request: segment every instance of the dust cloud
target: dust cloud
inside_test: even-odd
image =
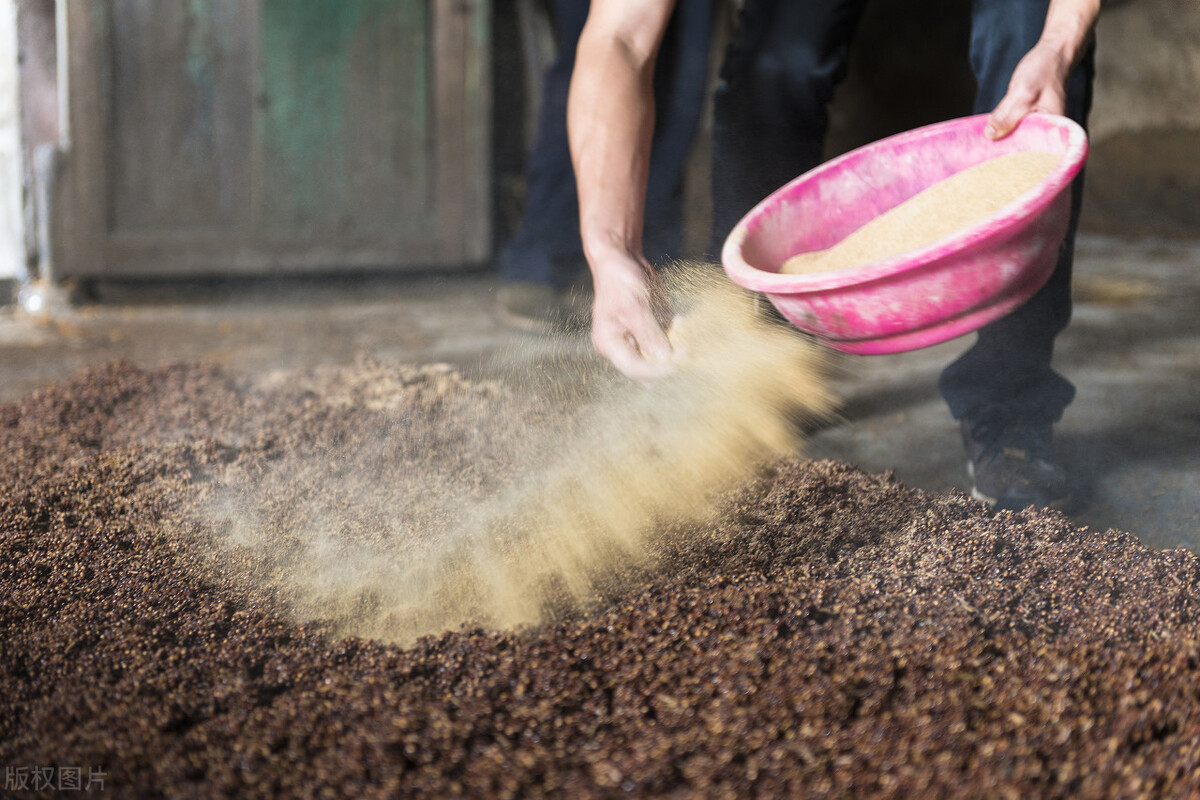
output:
[[[336,633],[404,643],[465,624],[504,627],[543,622],[594,609],[630,571],[647,568],[655,537],[665,526],[702,521],[712,513],[715,496],[751,478],[764,462],[792,453],[802,444],[803,424],[832,414],[835,402],[827,384],[825,351],[791,327],[770,321],[757,311],[752,296],[733,286],[714,268],[696,265],[674,269],[665,281],[677,321],[671,339],[684,343],[671,376],[645,384],[567,368],[548,382],[589,382],[588,399],[560,414],[507,412],[499,391],[471,384],[454,376],[425,403],[430,407],[455,400],[462,404],[451,417],[458,433],[442,442],[435,424],[390,432],[411,439],[405,446],[436,453],[421,466],[381,479],[388,466],[351,458],[334,464],[319,457],[222,494],[212,512],[223,550],[215,560],[245,580],[270,589],[298,619],[326,621]]]

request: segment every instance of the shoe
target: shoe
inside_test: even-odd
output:
[[[518,330],[532,333],[545,334],[563,333],[579,329],[581,321],[577,300],[570,291],[559,291],[548,285],[528,282],[502,283],[499,292],[499,304],[501,320],[507,325]]]
[[[1050,424],[1011,423],[1003,425],[974,422],[965,418],[962,422],[962,438],[968,457],[967,471],[972,481],[972,496],[996,509],[1018,510],[1029,507],[1065,509],[1070,501],[1070,486],[1063,468],[1051,462],[1052,429]]]

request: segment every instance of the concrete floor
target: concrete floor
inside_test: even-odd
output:
[[[494,314],[496,279],[491,272],[461,275],[370,277],[353,279],[98,285],[96,300],[48,317],[33,317],[16,305],[0,306],[0,401],[10,401],[87,366],[121,358],[148,365],[175,360],[209,359],[246,371],[348,362],[364,351],[384,359],[454,362],[469,374],[504,375],[561,353],[561,344],[504,329]],[[1059,445],[1079,484],[1074,520],[1095,529],[1116,528],[1134,533],[1154,547],[1200,547],[1200,243],[1149,243],[1090,238],[1078,242],[1075,320],[1060,340],[1055,365],[1078,385],[1078,396],[1057,431]],[[936,491],[967,488],[957,430],[935,389],[938,372],[971,342],[967,337],[921,351],[885,357],[843,357],[836,387],[845,399],[844,420],[813,435],[809,454],[852,462],[870,471],[892,470],[908,485]],[[580,359],[589,355],[582,340],[571,346]]]

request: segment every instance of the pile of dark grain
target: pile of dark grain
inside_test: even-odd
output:
[[[105,770],[107,791],[120,796],[778,796],[1183,797],[1200,793],[1200,571],[1191,553],[1149,551],[1127,534],[1078,529],[1054,513],[991,514],[962,496],[932,495],[832,462],[784,461],[724,501],[721,519],[699,531],[664,531],[654,569],[593,616],[513,633],[463,628],[407,647],[331,637],[322,622],[294,623],[277,596],[213,568],[204,546],[217,534],[203,511],[215,486],[294,471],[335,450],[344,470],[454,470],[486,491],[503,473],[505,437],[549,412],[535,405],[494,415],[495,431],[477,425],[503,390],[470,385],[444,370],[375,364],[263,383],[202,364],[142,370],[116,363],[0,408],[0,764],[18,766],[81,765]],[[477,458],[494,437],[497,456]]]

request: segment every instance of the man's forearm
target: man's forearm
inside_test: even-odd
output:
[[[1100,11],[1101,0],[1052,0],[1049,7],[1041,41],[1052,46],[1061,53],[1072,66],[1080,60],[1091,37]]]
[[[654,123],[653,78],[654,61],[670,11],[670,2],[606,2],[596,0],[579,42],[568,104],[568,130],[579,196],[581,231],[585,253],[593,267],[608,260],[606,256],[617,253],[641,257],[644,204]]]

